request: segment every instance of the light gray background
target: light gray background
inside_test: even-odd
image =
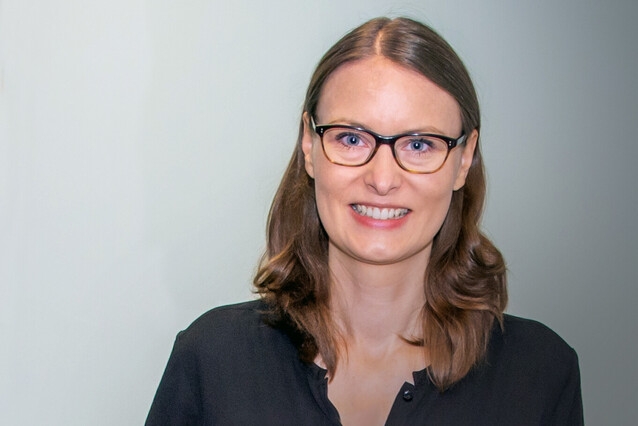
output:
[[[250,281],[263,245],[267,209],[294,143],[303,95],[311,72],[322,53],[346,31],[376,15],[408,15],[432,24],[457,50],[472,73],[483,107],[482,141],[489,177],[489,194],[484,227],[506,256],[510,271],[510,313],[541,320],[562,335],[580,354],[586,420],[589,425],[635,425],[638,345],[635,315],[638,253],[637,192],[638,51],[638,1],[342,1],[304,2],[297,0],[259,2],[124,0],[94,1],[0,0],[0,425],[135,425],[143,423],[177,332],[210,307],[251,298]]]

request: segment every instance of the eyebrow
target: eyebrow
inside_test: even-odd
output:
[[[425,126],[415,129],[411,129],[404,131],[398,134],[412,134],[429,133],[433,134],[446,135],[447,133],[438,128],[434,126]],[[374,131],[362,123],[356,121],[340,118],[339,119],[333,120],[325,124],[332,125],[345,125],[357,127],[367,130]],[[391,136],[389,135],[381,135],[384,136]],[[373,131],[377,134],[379,132]]]

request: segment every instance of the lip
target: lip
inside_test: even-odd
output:
[[[376,229],[387,229],[385,230],[394,229],[400,227],[407,221],[411,213],[411,210],[407,208],[394,205],[370,203],[351,203],[349,208],[353,217],[359,224]],[[385,209],[404,210],[408,211],[401,216],[402,217],[389,219],[376,219],[370,216],[360,214],[357,210],[355,206],[364,206],[367,208],[377,208],[381,210]]]

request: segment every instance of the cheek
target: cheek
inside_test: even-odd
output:
[[[443,194],[437,199],[435,203],[434,210],[432,213],[432,222],[433,234],[438,233],[448,213],[452,197],[452,192],[450,191]]]
[[[430,181],[417,187],[416,196],[419,200],[415,203],[414,210],[422,213],[418,215],[425,233],[432,237],[439,231],[447,215],[450,205],[453,193],[453,185],[454,181],[451,176],[447,176],[441,175]]]
[[[330,223],[334,218],[338,218],[337,212],[342,209],[345,204],[343,200],[346,188],[346,179],[340,176],[332,170],[327,170],[335,167],[331,163],[320,161],[315,163],[315,198],[320,219],[325,227],[330,227]]]
[[[325,222],[325,219],[330,217],[329,213],[328,215],[329,209],[330,199],[332,198],[329,191],[325,186],[321,180],[315,180],[315,195],[317,208],[321,222]]]

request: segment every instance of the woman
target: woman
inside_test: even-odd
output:
[[[450,46],[432,30],[412,20],[378,18],[361,25],[333,46],[320,61],[308,88],[295,151],[273,203],[268,224],[268,248],[254,282],[262,300],[210,310],[179,335],[146,424],[377,425],[506,425],[583,424],[577,356],[573,350],[549,329],[537,323],[503,314],[507,300],[504,259],[478,228],[485,191],[485,182],[479,145],[480,116],[477,98],[467,71]]]

